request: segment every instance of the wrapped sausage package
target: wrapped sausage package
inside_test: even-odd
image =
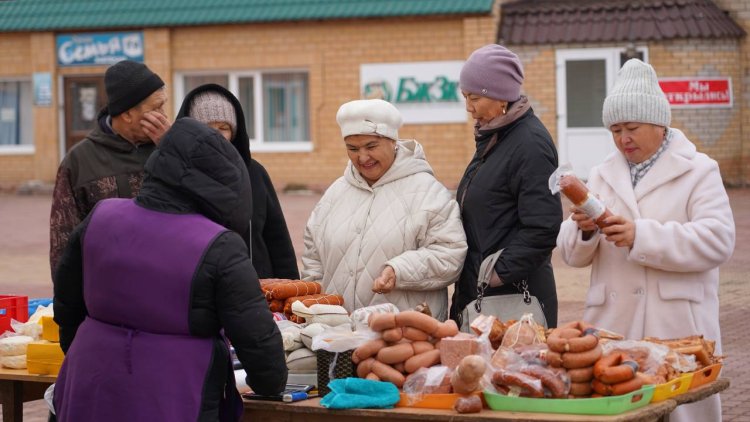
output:
[[[603,221],[612,214],[602,200],[588,190],[587,186],[575,175],[570,164],[567,163],[560,166],[549,178],[549,188],[552,194],[562,193],[578,208],[594,221],[601,229],[608,225]]]
[[[437,365],[427,368],[421,368],[414,373],[408,376],[403,386],[403,392],[405,393],[407,406],[411,406],[415,403],[420,402],[423,398],[424,394],[446,394],[451,393],[450,382],[450,378],[452,370],[446,366]]]

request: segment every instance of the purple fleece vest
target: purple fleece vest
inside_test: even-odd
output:
[[[226,229],[197,214],[183,215],[162,213],[139,207],[132,199],[109,199],[100,202],[94,212],[83,239],[83,294],[89,315],[79,328],[59,375],[55,393],[55,404],[59,421],[197,421],[201,409],[203,388],[212,358],[214,339],[190,336],[188,319],[193,276],[208,246],[222,232]]]

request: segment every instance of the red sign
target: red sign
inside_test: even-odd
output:
[[[659,83],[667,98],[672,108],[719,107],[732,107],[733,103],[732,97],[731,78],[660,78]]]

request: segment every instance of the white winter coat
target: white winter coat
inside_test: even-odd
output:
[[[618,150],[592,170],[588,182],[590,190],[601,197],[610,210],[635,222],[635,240],[631,249],[616,246],[597,233],[589,241],[583,241],[581,232],[574,221],[568,219],[562,224],[557,243],[565,262],[574,267],[592,266],[590,286],[585,303],[584,321],[620,333],[630,340],[650,336],[668,339],[698,334],[716,342],[716,353],[721,354],[718,289],[719,281],[719,266],[730,258],[735,245],[735,227],[732,213],[717,163],[697,150],[681,131],[674,128],[669,147],[633,189],[626,160]],[[670,420],[702,420],[720,420],[718,395],[692,406],[680,406]]]
[[[321,280],[325,292],[343,295],[347,311],[375,304],[391,302],[402,311],[426,301],[434,316],[441,320],[447,319],[447,287],[456,281],[462,268],[467,248],[458,205],[448,190],[436,180],[419,143],[410,140],[397,142],[399,147],[393,166],[376,182],[370,187],[352,164],[348,163],[345,173],[330,186],[314,209],[305,229],[302,278],[309,280]],[[373,280],[379,276],[387,264],[395,270],[396,288],[388,294],[372,293]]]

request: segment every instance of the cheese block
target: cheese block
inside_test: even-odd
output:
[[[42,339],[52,342],[59,342],[59,327],[54,320],[52,316],[44,316],[41,318],[42,330]]]
[[[27,345],[33,341],[33,337],[28,336],[17,335],[19,336],[13,336],[7,337],[0,339],[0,356],[12,356],[25,355],[27,350]]]
[[[57,375],[64,359],[64,355],[59,343],[44,341],[29,343],[27,351],[27,369],[30,374],[53,375]]]

